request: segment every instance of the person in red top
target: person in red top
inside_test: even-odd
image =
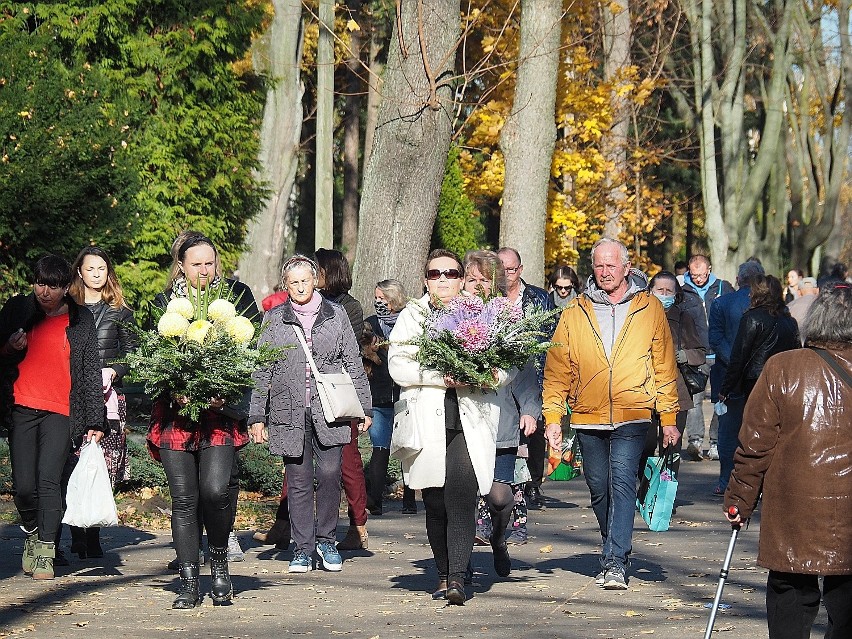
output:
[[[73,445],[79,446],[83,438],[99,441],[106,429],[95,323],[91,312],[67,295],[72,278],[72,267],[62,258],[50,254],[38,261],[34,270],[33,293],[10,298],[0,311],[0,373],[2,395],[2,417],[8,426],[15,501],[26,537],[22,562],[23,571],[35,579],[52,579],[54,575],[55,542],[62,516],[61,478],[66,459]]]
[[[276,306],[284,303],[289,299],[289,295],[287,291],[282,289],[281,284],[277,284],[274,288],[274,292],[264,298],[261,303],[264,312],[268,311]]]

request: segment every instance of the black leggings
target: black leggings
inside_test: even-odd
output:
[[[207,531],[209,547],[226,548],[233,519],[232,506],[232,494],[229,488],[235,453],[233,446],[224,445],[204,448],[198,451],[187,451],[160,449],[159,454],[168,479],[172,500],[172,534],[178,560],[183,563],[198,561],[198,550],[200,542],[199,521],[199,509],[202,513],[203,524]]]
[[[33,409],[15,405],[12,411],[12,427],[9,438],[11,463],[15,495],[14,500],[20,515],[24,529],[29,532],[37,530],[39,541],[54,542],[62,517],[61,478],[66,459],[71,448],[69,417],[48,411]]]
[[[422,495],[426,513],[427,536],[436,562],[439,578],[462,583],[470,558],[475,537],[478,488],[476,476],[471,462],[463,432],[459,430],[447,430],[446,471],[445,487],[423,488]]]
[[[492,531],[491,538],[496,541],[501,543],[504,539],[505,531],[508,525],[514,505],[514,495],[511,484],[495,481],[493,483],[490,491],[486,498],[488,505],[492,523]]]

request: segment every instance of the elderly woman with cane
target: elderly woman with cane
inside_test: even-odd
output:
[[[852,436],[852,417],[848,408],[852,405],[852,288],[846,283],[827,286],[814,303],[804,325],[805,349],[779,353],[768,359],[748,399],[730,481],[725,494],[726,517],[733,525],[750,517],[762,492],[763,499],[758,564],[769,569],[766,599],[769,639],[800,639],[808,636],[822,599],[828,615],[828,638],[852,637]]]

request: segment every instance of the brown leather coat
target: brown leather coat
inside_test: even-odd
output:
[[[746,405],[734,469],[725,496],[725,508],[736,504],[743,518],[749,517],[763,488],[758,564],[772,570],[795,574],[852,575],[852,389],[811,349],[802,349],[778,354],[768,360]],[[825,349],[852,375],[852,345]]]

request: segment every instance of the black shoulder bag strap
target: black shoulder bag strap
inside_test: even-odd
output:
[[[823,349],[808,347],[825,361],[837,374],[846,384],[852,388],[852,376],[840,366],[835,357]]]

